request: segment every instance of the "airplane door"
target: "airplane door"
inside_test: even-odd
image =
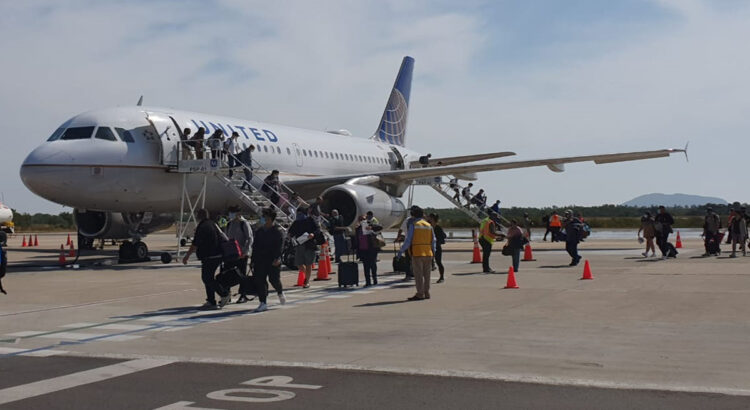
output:
[[[400,170],[404,169],[404,159],[399,150],[395,147],[391,145],[391,152],[389,154],[392,164],[391,168],[394,170]]]
[[[297,144],[293,142],[292,147],[293,145],[293,153],[295,157],[296,163],[298,167],[302,167],[303,165],[303,158],[301,150]]]
[[[173,120],[168,116],[164,114],[148,112],[146,118],[152,126],[159,137],[161,157],[161,164],[168,166],[178,166],[178,145],[180,141],[179,131],[174,124]]]

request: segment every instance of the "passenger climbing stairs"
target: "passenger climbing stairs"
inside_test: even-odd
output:
[[[458,209],[471,218],[478,224],[489,215],[485,209],[484,211],[475,205],[467,206],[461,203],[460,198],[457,202],[454,198],[455,192],[449,183],[441,182],[431,183],[430,186],[439,193],[454,205]],[[511,224],[508,220],[500,216],[501,221],[506,225]],[[463,187],[457,185],[460,191]]]

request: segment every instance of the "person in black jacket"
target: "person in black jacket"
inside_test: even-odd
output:
[[[668,245],[668,240],[669,234],[673,231],[671,226],[675,223],[673,217],[668,213],[663,205],[659,207],[659,211],[655,218],[655,225],[657,246],[659,246],[663,259],[670,257],[676,257],[677,252],[672,247]]]
[[[216,308],[217,305],[215,297],[215,293],[219,293],[220,297],[219,308],[227,304],[230,299],[230,293],[225,290],[221,290],[215,279],[215,274],[222,261],[222,253],[220,244],[224,235],[213,221],[209,219],[208,211],[204,209],[199,209],[196,213],[196,217],[199,221],[194,234],[194,239],[192,244],[183,259],[183,264],[187,264],[190,257],[194,252],[201,262],[201,278],[204,284],[206,293],[206,303],[201,307],[206,308]],[[226,295],[220,295],[223,291]]]
[[[317,247],[316,242],[316,236],[320,237],[322,234],[315,219],[308,216],[308,208],[303,206],[297,210],[296,219],[289,228],[288,234],[296,242],[295,251],[295,263],[305,274],[304,287],[308,289]]]
[[[376,236],[378,232],[382,231],[382,226],[377,223],[377,219],[372,217],[369,219],[363,214],[360,218],[353,237],[352,238],[352,247],[357,250],[357,255],[363,264],[364,275],[366,283],[365,288],[373,285],[377,285],[377,256],[380,249],[377,242]]]
[[[427,218],[427,221],[432,225],[436,240],[436,248],[434,258],[435,263],[439,271],[439,278],[435,283],[444,283],[444,273],[445,269],[442,263],[442,246],[446,241],[446,235],[442,227],[438,224],[439,220],[439,216],[435,213],[430,213]]]
[[[282,233],[275,224],[276,212],[269,208],[263,211],[260,222],[260,227],[255,231],[251,258],[253,270],[253,275],[256,286],[260,303],[254,312],[261,312],[267,310],[267,303],[268,287],[267,278],[276,290],[281,304],[284,304],[286,301],[280,279],[280,272],[283,237]]]

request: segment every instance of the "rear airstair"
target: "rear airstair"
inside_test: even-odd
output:
[[[454,205],[454,207],[458,209],[471,218],[478,224],[488,216],[487,208],[481,209],[477,206],[473,205],[466,205],[462,204],[460,199],[456,200],[454,197],[455,192],[450,183],[446,183],[442,181],[431,183],[430,186],[439,193]],[[500,215],[500,219],[506,226],[511,223]],[[463,187],[456,184],[460,192]]]

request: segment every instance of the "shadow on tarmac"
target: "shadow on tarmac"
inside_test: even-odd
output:
[[[354,307],[373,307],[390,305],[406,303],[411,302],[411,301],[404,299],[405,300],[391,301],[373,302],[357,305],[352,306]]]

